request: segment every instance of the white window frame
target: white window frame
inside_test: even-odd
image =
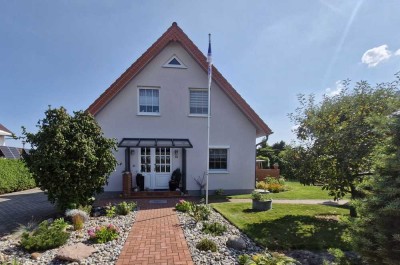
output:
[[[226,150],[226,156],[227,154],[226,163],[226,169],[209,169],[209,172],[213,174],[225,174],[229,173],[230,157],[230,146],[210,146],[209,149],[221,149]],[[209,155],[209,159],[210,161],[210,157]],[[208,162],[209,164],[209,161]]]
[[[170,57],[162,67],[167,68],[174,68],[183,69],[187,69],[186,65],[174,54],[172,57]],[[182,65],[176,65],[170,64],[168,63],[174,59],[175,59]]]
[[[160,88],[161,87],[152,87],[142,86],[138,86],[137,93],[137,115],[150,116],[160,116],[161,111]],[[158,112],[141,112],[140,109],[140,91],[143,90],[157,90],[158,92]]]
[[[208,89],[206,88],[189,88],[189,115],[187,116],[194,117],[208,117],[208,110],[209,112],[208,106],[209,108],[208,99],[209,99],[208,94]],[[203,114],[197,113],[191,113],[191,92],[194,91],[202,91],[207,92],[207,113],[201,113]]]

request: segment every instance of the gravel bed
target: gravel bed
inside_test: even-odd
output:
[[[136,211],[134,211],[125,216],[118,216],[111,218],[103,216],[97,217],[90,217],[81,231],[72,231],[69,239],[65,245],[72,245],[81,242],[87,245],[90,245],[96,249],[96,252],[86,259],[82,260],[80,263],[76,262],[68,262],[59,260],[55,258],[59,248],[49,250],[42,252],[37,260],[32,259],[31,254],[25,251],[18,246],[18,238],[14,235],[9,235],[0,239],[0,264],[2,259],[17,259],[20,263],[25,265],[42,264],[107,264],[115,264],[122,249],[129,233],[135,220]],[[110,223],[116,226],[120,232],[118,239],[102,244],[93,244],[88,238],[87,230],[98,226],[111,224]]]
[[[208,222],[217,222],[223,224],[227,227],[227,231],[221,236],[215,236],[203,233],[201,230],[203,226],[203,222],[196,223],[194,219],[187,214],[177,211],[179,220],[183,229],[193,260],[196,265],[203,264],[225,264],[238,264],[237,260],[240,254],[253,254],[263,252],[263,249],[258,246],[238,229],[230,223],[218,213],[212,210]],[[207,238],[212,240],[218,245],[218,252],[205,251],[201,251],[196,248],[196,244],[203,238]],[[228,238],[234,236],[241,237],[246,243],[246,250],[241,251],[229,248],[225,245]]]

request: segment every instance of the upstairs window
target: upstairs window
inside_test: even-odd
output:
[[[140,88],[139,91],[139,113],[142,114],[159,114],[160,110],[159,109],[159,89],[153,88]]]
[[[207,115],[208,113],[208,93],[207,89],[190,89],[190,114],[199,115]]]

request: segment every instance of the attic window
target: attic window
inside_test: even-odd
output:
[[[170,68],[180,68],[185,69],[187,68],[182,62],[176,55],[173,55],[163,66],[163,67]]]

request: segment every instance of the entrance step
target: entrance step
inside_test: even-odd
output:
[[[131,194],[125,197],[128,198],[156,198],[177,197],[181,197],[181,192],[177,191],[141,191],[137,192],[131,192]]]

